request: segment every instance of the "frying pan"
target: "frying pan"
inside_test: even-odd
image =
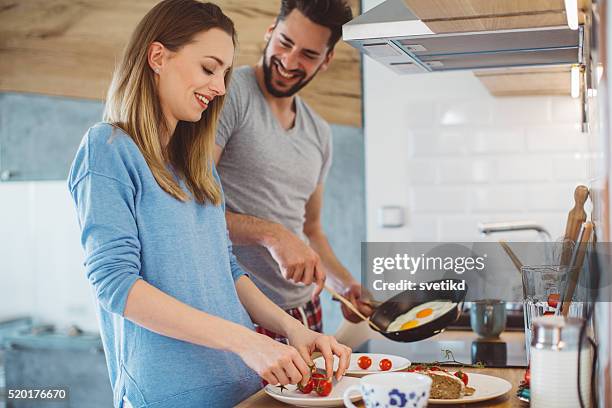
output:
[[[463,308],[464,301],[468,289],[466,284],[464,290],[444,290],[412,291],[408,290],[400,293],[379,305],[373,314],[368,320],[371,327],[389,339],[400,342],[413,342],[422,340],[433,336],[440,333],[448,326],[456,321],[459,317]],[[387,332],[386,329],[396,318],[417,306],[424,303],[438,300],[449,300],[457,305],[453,308],[440,316],[420,326],[407,330],[391,332]],[[453,281],[458,283],[463,282],[456,279],[443,279],[431,281],[432,283]],[[342,301],[341,296],[333,291],[332,295]],[[355,307],[345,299],[351,305],[348,307]]]

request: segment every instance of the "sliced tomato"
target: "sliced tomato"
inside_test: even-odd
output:
[[[417,366],[412,366],[406,371],[411,372],[419,372],[424,370],[425,368],[424,366],[420,365],[415,365]]]
[[[369,368],[371,366],[372,362],[371,358],[367,356],[360,356],[357,362],[359,367],[364,370]]]
[[[467,386],[469,381],[468,376],[466,373],[460,370],[456,372],[453,374],[457,377]]]
[[[388,359],[383,359],[379,362],[379,366],[380,370],[385,371],[389,371],[392,367],[392,362]]]

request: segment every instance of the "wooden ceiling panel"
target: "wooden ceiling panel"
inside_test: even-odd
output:
[[[407,6],[418,17],[433,31],[437,33],[476,31],[554,26],[567,25],[564,0],[404,0]],[[578,5],[579,10],[586,10],[590,5],[590,0],[579,0]],[[580,22],[584,22],[584,13],[579,13]]]
[[[0,91],[29,92],[100,100],[104,98],[112,73],[113,67],[137,22],[158,0],[10,0],[0,0]],[[301,94],[324,118],[333,123],[361,126],[361,88],[360,57],[357,51],[341,41],[336,47],[334,60],[327,71],[318,75]],[[266,28],[273,23],[280,4],[280,0],[219,0],[215,2],[234,20],[238,32],[239,46],[236,65],[253,64],[257,61],[265,44],[263,37]],[[351,0],[354,14],[359,13],[358,0]]]
[[[564,12],[564,0],[405,0],[406,5],[422,20],[432,20],[487,16],[493,16],[536,13],[553,11],[558,12]]]
[[[525,96],[548,95],[556,95],[569,96],[571,91],[570,74],[570,67],[547,67],[543,68],[515,69],[493,70],[483,71],[475,73],[478,78],[487,88],[492,95],[497,96]]]
[[[507,29],[516,29],[532,27],[548,27],[565,25],[567,21],[564,13],[552,12],[542,12],[544,13],[499,17],[480,17],[476,19],[455,19],[435,20],[427,21],[426,24],[434,33],[464,32],[500,30]]]

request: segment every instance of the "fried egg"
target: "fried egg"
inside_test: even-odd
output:
[[[449,300],[437,300],[418,305],[407,312],[397,317],[387,328],[387,332],[393,332],[407,330],[415,328],[427,323],[443,315],[454,308],[457,305]]]

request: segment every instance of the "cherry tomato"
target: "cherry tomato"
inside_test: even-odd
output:
[[[302,385],[301,383],[298,383],[297,387],[299,391],[303,393],[304,394],[309,394],[313,391],[314,387],[314,382],[312,378],[310,378],[306,385]]]
[[[438,366],[433,366],[428,369],[431,371],[447,371]]]
[[[357,362],[359,367],[364,370],[369,368],[371,366],[372,362],[371,358],[367,356],[360,356]]]
[[[468,384],[468,375],[464,372],[460,370],[454,373],[454,375],[460,379],[467,387]]]
[[[316,389],[318,386],[320,381],[325,380],[326,378],[324,374],[315,372],[311,376],[311,380],[313,383],[313,387]]]
[[[559,302],[560,298],[560,294],[555,293],[549,295],[548,298],[547,302],[550,307],[555,308],[556,308]]]
[[[388,359],[382,359],[379,364],[379,366],[380,370],[385,371],[386,371],[390,370],[392,366],[392,362]]]
[[[331,378],[329,379],[324,379],[326,378],[319,380],[317,385],[315,388],[316,393],[320,396],[323,397],[327,396],[331,393],[332,389],[332,382]]]

